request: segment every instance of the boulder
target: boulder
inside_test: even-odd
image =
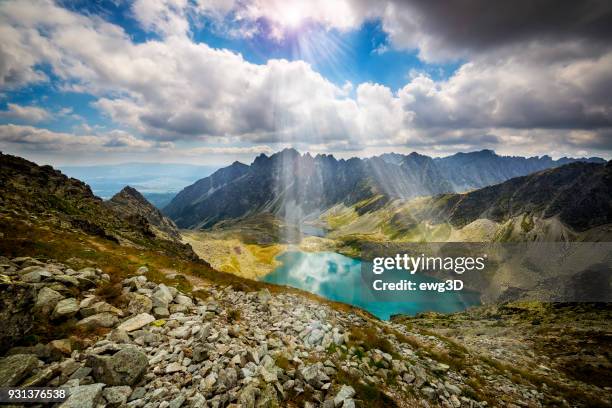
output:
[[[93,302],[92,304],[81,309],[80,312],[81,316],[86,317],[96,314],[102,313],[106,312],[114,314],[118,316],[123,316],[123,312],[119,309],[113,306],[106,302],[103,301]]]
[[[56,351],[66,355],[70,355],[72,351],[72,345],[70,339],[61,339],[57,340],[54,340],[49,343],[49,346]]]
[[[153,305],[152,300],[148,297],[144,295],[136,293],[129,293],[128,296],[128,301],[127,312],[134,315],[142,313],[150,313],[152,309]]]
[[[279,407],[279,403],[276,391],[272,384],[267,384],[263,389],[257,401],[256,406],[258,408],[274,408]]]
[[[118,386],[121,385],[132,385],[141,379],[148,367],[148,359],[146,354],[137,347],[127,347],[115,353],[113,356],[90,356],[88,360],[88,365],[93,369],[92,373],[94,378],[98,381],[110,385]]]
[[[139,329],[152,322],[156,319],[151,315],[147,313],[142,313],[128,319],[120,324],[117,328],[124,331],[129,332]]]
[[[17,385],[25,378],[30,375],[35,368],[37,368],[39,360],[35,355],[29,354],[17,354],[6,357],[0,360],[0,387],[12,387]]]
[[[334,398],[334,406],[337,407],[343,406],[343,405],[347,399],[350,399],[355,395],[355,391],[353,387],[346,385],[342,385],[341,389],[339,391]]]
[[[79,302],[74,298],[69,298],[67,299],[63,299],[58,302],[53,311],[52,315],[52,319],[69,318],[75,315],[79,310]]]
[[[62,403],[58,408],[96,408],[101,401],[102,391],[105,385],[103,384],[97,383],[86,385],[78,386],[70,389],[69,392],[70,395],[67,400]]]
[[[111,313],[106,312],[87,317],[77,322],[77,326],[80,326],[89,330],[92,330],[100,327],[107,328],[112,327],[117,324],[119,320],[117,316]]]
[[[173,299],[174,297],[171,290],[165,284],[160,284],[157,290],[153,293],[152,300],[154,308],[160,307],[168,309],[169,304]]]
[[[132,392],[132,388],[129,386],[114,386],[105,388],[103,392],[103,396],[107,403],[109,407],[118,407],[126,403],[128,399]]]
[[[53,311],[57,304],[60,300],[65,299],[63,295],[56,291],[47,287],[43,287],[38,293],[36,298],[35,309],[41,313],[45,315],[49,314]]]

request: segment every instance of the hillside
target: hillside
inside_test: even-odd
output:
[[[465,153],[437,159],[415,153],[407,155],[387,154],[367,159],[338,160],[330,155],[301,155],[293,149],[286,149],[269,157],[261,154],[250,166],[237,162],[197,182],[181,191],[162,211],[180,227],[193,229],[208,228],[223,220],[236,219],[263,213],[271,213],[283,218],[286,222],[298,224],[305,219],[314,217],[336,205],[351,206],[368,199],[378,198],[374,203],[379,207],[394,199],[404,199],[477,189],[513,178],[576,161],[602,162],[602,159],[563,159],[556,161],[549,157],[531,158],[497,156],[493,151]]]
[[[171,220],[166,217],[148,201],[135,189],[129,186],[127,186],[109,200],[104,203],[111,208],[118,216],[131,224],[148,224],[156,237],[162,239],[180,242],[180,234],[176,226]]]
[[[435,242],[470,241],[488,242],[493,241],[609,241],[612,236],[610,229],[612,222],[612,164],[574,163],[522,177],[514,178],[502,183],[462,194],[445,194],[408,200],[397,200],[375,209],[364,211],[363,202],[349,207],[342,205],[335,206],[320,216],[321,221],[331,230],[329,236],[333,238],[356,236],[379,241],[431,241]]]
[[[4,221],[18,220],[27,223],[43,223],[49,227],[62,231],[77,231],[125,246],[139,247],[160,250],[181,258],[192,260],[198,259],[189,246],[181,243],[174,239],[159,239],[155,233],[156,226],[145,217],[130,217],[121,209],[116,213],[118,199],[112,204],[107,204],[101,199],[93,194],[88,185],[76,179],[70,178],[49,166],[40,166],[21,158],[0,153],[0,182],[2,194],[0,196],[0,212]]]
[[[151,209],[129,188],[110,204],[94,196],[86,185],[46,166],[41,167],[20,158],[4,155],[0,159],[0,317],[4,323],[0,336],[0,387],[65,387],[70,397],[58,407],[141,406],[199,407],[236,405],[252,407],[410,407],[415,406],[446,407],[544,406],[565,405],[581,407],[610,406],[609,388],[609,309],[600,305],[560,308],[537,304],[482,308],[448,316],[426,315],[383,322],[352,306],[334,303],[300,291],[239,278],[213,270],[206,263],[192,259],[186,247],[155,236],[153,226],[144,215],[120,217],[116,211]],[[269,236],[263,231],[252,236],[254,242]],[[582,351],[568,357],[563,350]]]

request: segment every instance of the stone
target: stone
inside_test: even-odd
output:
[[[155,308],[160,307],[164,308],[168,308],[169,304],[173,299],[174,297],[170,289],[164,284],[159,284],[157,291],[155,291],[152,297],[153,307]]]
[[[193,346],[192,355],[192,359],[194,363],[199,363],[205,360],[208,360],[210,351],[209,347],[200,344]]]
[[[143,398],[146,394],[146,388],[144,387],[136,387],[133,391],[131,395],[129,396],[128,401],[131,401]]]
[[[119,320],[117,316],[111,313],[102,313],[87,317],[77,322],[76,325],[91,330],[101,327],[106,328],[112,327],[117,324]]]
[[[457,395],[457,396],[461,395],[461,389],[457,386],[448,382],[445,382],[444,385],[448,392],[453,395]]]
[[[256,388],[250,384],[242,389],[238,397],[238,403],[241,408],[255,408],[256,392]]]
[[[151,299],[144,295],[136,293],[129,293],[129,302],[127,307],[127,311],[129,314],[133,314],[150,313],[153,307],[153,303]]]
[[[164,318],[169,317],[170,313],[167,307],[156,307],[154,308],[153,309],[153,314],[158,318]]]
[[[279,407],[279,403],[276,391],[272,384],[267,384],[263,389],[257,401],[256,406],[258,408],[274,408]]]
[[[79,310],[79,302],[74,298],[69,298],[67,299],[63,299],[58,302],[53,311],[52,315],[52,319],[69,318],[75,315]]]
[[[126,403],[129,397],[132,393],[132,390],[130,386],[114,386],[105,388],[102,394],[107,403],[109,407],[118,407]]]
[[[193,302],[192,299],[187,296],[180,294],[179,294],[174,298],[174,302],[180,305],[186,306],[189,307],[193,306]]]
[[[433,388],[429,387],[423,387],[421,390],[421,391],[427,398],[431,399],[435,399],[436,397],[436,392]]]
[[[0,360],[0,387],[12,387],[17,385],[25,378],[29,376],[38,365],[38,358],[32,354],[16,354],[4,358]]]
[[[123,312],[119,309],[113,306],[106,302],[102,301],[99,301],[85,307],[81,307],[80,312],[81,316],[86,317],[96,314],[102,313],[106,312],[114,314],[118,316],[123,316]]]
[[[277,377],[276,372],[273,370],[269,370],[265,367],[261,367],[260,374],[265,382],[268,383],[276,382],[278,380]]]
[[[119,351],[112,356],[91,356],[88,360],[88,364],[93,370],[93,377],[98,381],[110,385],[132,385],[142,378],[148,367],[148,360],[147,355],[138,348],[129,346]]]
[[[165,370],[166,373],[169,374],[177,372],[184,371],[185,369],[186,368],[179,363],[177,362],[173,362],[169,364],[168,365]]]
[[[184,326],[180,326],[167,333],[171,336],[175,338],[184,339],[190,336],[191,335],[191,331],[189,327]]]
[[[142,275],[148,273],[149,271],[148,267],[144,266],[142,266],[138,268],[136,272],[138,275]]]
[[[345,401],[346,400],[351,398],[355,395],[355,391],[353,387],[346,385],[342,385],[341,389],[339,391],[334,398],[334,406],[336,407],[340,407]]]
[[[72,345],[70,339],[60,339],[58,340],[54,340],[49,343],[50,347],[58,351],[63,354],[68,355],[70,355],[72,351]]]
[[[147,313],[141,313],[121,323],[117,328],[121,330],[125,330],[127,332],[133,331],[141,328],[154,321],[155,319],[153,316]]]
[[[110,334],[109,339],[117,343],[128,343],[130,342],[130,338],[126,331],[121,329],[114,329]]]
[[[184,395],[179,395],[171,401],[170,402],[168,408],[179,408],[182,406],[186,399]]]
[[[346,400],[345,400],[342,406],[342,408],[355,408],[355,403],[353,399],[348,399]]]
[[[38,293],[36,300],[35,307],[37,311],[45,315],[50,314],[54,309],[57,304],[60,300],[64,299],[63,295],[56,291],[47,287],[43,287]]]
[[[104,384],[96,383],[97,384],[83,385],[72,388],[69,391],[70,395],[67,400],[62,403],[58,408],[96,408],[101,401],[102,391],[105,385]]]
[[[272,295],[271,297],[270,291],[266,288],[262,289],[257,293],[257,298],[260,303],[268,303],[271,299]]]

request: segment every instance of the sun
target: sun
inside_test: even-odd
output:
[[[303,22],[307,16],[307,12],[303,3],[299,2],[292,2],[288,1],[283,3],[278,7],[277,14],[277,21],[285,27],[290,28],[296,28],[300,26]]]

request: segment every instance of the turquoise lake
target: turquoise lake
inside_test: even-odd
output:
[[[353,305],[366,310],[381,319],[388,320],[391,315],[398,314],[414,315],[421,312],[432,311],[449,313],[463,310],[470,306],[480,303],[477,293],[467,291],[453,292],[423,292],[419,291],[402,294],[406,301],[376,301],[371,294],[362,288],[361,273],[362,261],[332,252],[316,252],[312,253],[296,251],[282,254],[277,258],[282,264],[261,280],[265,282],[293,287],[319,295],[328,299]],[[409,278],[417,283],[424,282],[436,282],[436,279],[416,273]]]

